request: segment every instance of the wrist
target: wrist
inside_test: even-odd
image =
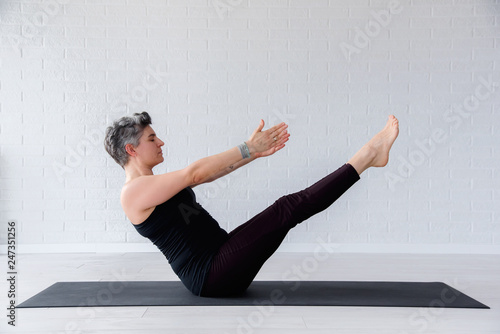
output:
[[[238,146],[239,149],[243,160],[253,160],[261,156],[260,155],[260,154],[255,148],[249,141],[246,141],[239,145]]]
[[[248,141],[246,141],[245,144],[247,145],[250,155],[252,159],[257,158],[259,155],[259,153],[255,147],[252,142]]]
[[[238,148],[242,157],[242,159],[247,159],[252,157],[251,151],[246,142],[241,143],[243,144],[238,145]]]
[[[247,147],[248,148],[248,152],[253,156],[256,152],[255,148],[250,141],[245,141],[244,143]]]

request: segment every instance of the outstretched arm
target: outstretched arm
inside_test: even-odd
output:
[[[229,166],[223,170],[219,172],[214,174],[203,182],[201,183],[207,183],[212,182],[222,177],[251,162],[255,160],[257,158],[254,156],[249,157],[251,158],[242,159],[240,153],[240,160],[237,162]],[[193,185],[192,187],[196,186],[197,185]],[[239,150],[238,148],[238,152],[239,154]]]
[[[289,135],[286,130],[287,125],[282,123],[262,132],[264,122],[263,120],[246,143],[250,151],[250,158],[243,159],[242,155],[239,148],[235,147],[224,152],[201,159],[196,161],[185,168],[177,171],[156,175],[147,175],[139,177],[135,179],[124,187],[122,191],[122,206],[126,207],[132,212],[145,210],[165,202],[180,191],[186,187],[193,187],[199,184],[210,182],[233,171],[238,168],[260,157],[268,156],[273,154],[284,147]]]
[[[258,158],[271,155],[280,150],[284,147],[290,136],[287,131],[288,124],[281,123],[263,132],[264,122],[262,119],[259,125],[246,142],[250,152],[250,158],[243,158],[238,147],[235,147],[225,152],[204,158],[197,161],[191,165],[195,171],[195,186],[199,184],[211,182],[230,173],[239,168],[253,161]]]

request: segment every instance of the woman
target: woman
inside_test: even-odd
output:
[[[218,154],[201,159],[180,170],[154,176],[152,169],[164,160],[162,153],[164,142],[159,139],[151,127],[151,117],[145,112],[117,120],[106,130],[105,149],[125,171],[126,180],[121,193],[121,204],[128,218],[141,235],[151,240],[164,254],[175,272],[187,288],[195,295],[217,297],[242,293],[247,289],[264,263],[277,249],[291,228],[328,207],[359,179],[361,174],[368,168],[386,166],[390,149],[399,132],[398,120],[391,114],[385,127],[367,143],[343,166],[311,186],[299,192],[281,197],[272,205],[228,234],[196,201],[192,188],[200,184],[213,181],[257,159],[269,156],[282,149],[289,138],[286,124],[282,123],[262,132],[264,125],[263,119],[247,141],[240,145]]]

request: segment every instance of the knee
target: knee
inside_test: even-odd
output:
[[[294,193],[287,195],[283,196],[275,202],[276,206],[279,211],[279,215],[285,220],[291,222],[295,225],[299,223],[307,218],[309,214],[309,207],[311,206],[309,202],[306,194],[298,193]]]

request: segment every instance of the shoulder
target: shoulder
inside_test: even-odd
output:
[[[147,175],[139,176],[129,181],[123,186],[121,194],[121,203],[124,210],[127,214],[132,211],[135,212],[141,212],[149,210],[165,202],[187,187],[192,186],[192,180],[189,173],[185,169],[157,175]]]
[[[121,189],[120,200],[123,206],[128,206],[132,205],[137,202],[138,197],[140,197],[144,192],[148,191],[148,185],[154,180],[150,180],[151,177],[154,177],[154,175],[149,176],[148,174],[144,176],[140,176],[126,182]]]
[[[137,191],[140,191],[142,182],[141,181],[143,175],[132,180],[126,182],[122,187],[120,195],[120,199],[122,203],[123,204],[129,202],[130,200],[134,195]]]
[[[144,192],[145,183],[143,178],[147,176],[142,176],[124,184],[121,191],[120,198],[121,205],[124,212],[129,220],[135,225],[142,223],[151,213],[155,208],[155,206],[147,208],[141,207],[137,200],[138,197],[142,190]]]

